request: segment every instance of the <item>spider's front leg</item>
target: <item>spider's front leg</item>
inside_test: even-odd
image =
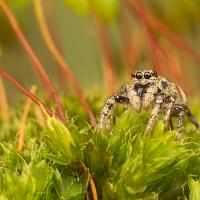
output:
[[[128,87],[126,84],[120,91],[120,92],[112,96],[106,101],[105,105],[102,110],[100,116],[99,124],[99,128],[101,131],[105,128],[106,124],[108,124],[110,123],[110,119],[114,111],[115,105],[118,103],[126,104],[126,105],[130,104],[130,101],[128,97],[127,98],[127,93]]]
[[[149,120],[148,124],[145,130],[145,135],[146,135],[150,134],[152,130],[159,115],[161,111],[163,102],[164,100],[164,96],[163,94],[159,94],[159,95],[156,99],[153,110],[151,114],[151,116]]]

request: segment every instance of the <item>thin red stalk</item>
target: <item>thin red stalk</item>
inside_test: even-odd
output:
[[[121,53],[124,65],[130,73],[134,68],[134,67],[131,62],[131,60],[129,56],[128,57],[130,50],[131,52],[132,46],[130,42],[130,39],[132,39],[132,29],[128,16],[127,17],[126,12],[122,7],[122,10],[118,23],[120,35],[121,41],[120,47],[121,49]],[[131,57],[138,57],[134,55],[136,54],[137,56],[137,52],[134,52],[134,53]]]
[[[7,73],[4,69],[0,68],[0,75],[6,79],[18,88],[22,93],[28,97],[37,105],[41,108],[41,107],[44,108],[44,109],[47,113],[48,114],[51,116],[53,116],[57,117],[60,121],[65,122],[65,120],[64,120],[50,109],[34,95],[25,88],[11,76]]]
[[[58,26],[58,23],[56,21],[56,16],[57,18],[55,11],[54,6],[55,8],[54,1],[55,0],[49,0],[47,1],[42,1],[46,4],[43,6],[47,9],[45,9],[47,16],[48,17],[46,17],[49,28],[49,31],[52,36],[52,38],[60,53],[63,57],[63,59],[65,54],[63,44],[61,41],[61,38]],[[57,66],[58,70],[58,74],[60,82],[60,85],[62,89],[62,91],[68,91],[69,87],[68,82],[66,80],[66,76],[60,68],[61,67]]]
[[[179,79],[178,80],[179,83],[183,83],[181,81],[181,77],[180,73],[176,70],[176,68],[171,61],[166,53],[160,46],[156,40],[153,34],[150,29],[149,24],[147,24],[148,22],[147,23],[147,18],[146,13],[143,6],[141,6],[141,2],[135,1],[135,2],[134,6],[135,10],[141,10],[141,11],[143,14],[143,21],[146,25],[154,41],[154,45],[155,45],[157,50],[159,50],[158,52],[158,54],[160,50],[161,56],[163,56],[164,60],[166,63],[168,67],[170,72],[172,72],[169,74],[171,74],[174,80],[175,80]],[[158,56],[159,58],[159,55]]]
[[[34,0],[33,3],[34,3],[35,13],[38,21],[39,27],[45,41],[46,45],[47,45],[49,50],[57,62],[60,68],[69,80],[71,84],[74,88],[76,92],[76,93],[80,100],[93,125],[95,126],[96,124],[96,120],[92,110],[89,105],[77,80],[75,76],[71,70],[68,64],[60,53],[55,44],[49,32],[47,24],[43,13],[43,9],[40,0]]]
[[[40,78],[42,83],[45,83],[47,89],[49,89],[51,93],[54,98],[56,104],[58,108],[59,114],[63,121],[65,120],[66,122],[66,118],[64,113],[59,99],[56,93],[56,90],[53,85],[49,78],[47,73],[44,69],[44,68],[39,59],[34,52],[27,40],[25,36],[21,30],[15,17],[12,11],[4,0],[0,0],[0,7],[8,19],[10,24],[18,38],[27,54],[30,58],[34,64],[34,68],[38,74],[38,75]]]
[[[142,33],[141,35],[141,31],[140,33],[136,33],[133,35],[132,35],[130,44],[130,48],[128,54],[126,55],[128,58],[130,63],[131,69],[131,71],[134,71],[136,69],[136,65],[138,62],[141,55],[142,48],[142,44],[143,46],[145,41],[144,39],[145,39],[143,35]]]
[[[158,28],[159,31],[171,42],[177,47],[178,47],[186,54],[195,62],[199,65],[200,63],[200,56],[194,51],[183,41],[164,24],[159,20],[153,16],[152,15],[148,15],[148,18],[147,18],[150,25],[151,25]]]
[[[200,65],[200,56],[194,51],[178,36],[170,30],[170,28],[157,18],[150,13],[144,6],[142,3],[142,1],[138,1],[139,4],[140,2],[140,6],[143,7],[144,12],[145,12],[147,23],[151,26],[155,28],[161,32],[167,39],[177,47],[183,51],[189,57],[195,62],[199,65]],[[128,0],[129,5],[133,8],[134,6],[133,2],[130,0]]]
[[[139,14],[139,16],[143,25],[144,29],[145,32],[148,39],[149,49],[150,49],[153,60],[154,63],[156,68],[158,68],[156,67],[160,68],[160,63],[158,58],[157,49],[155,42],[155,40],[148,27],[144,20],[143,15],[141,14]]]
[[[183,76],[180,70],[177,69],[177,65],[173,62],[173,59],[169,57],[169,56],[161,46],[157,43],[157,46],[159,50],[159,54],[162,59],[163,57],[163,60],[165,63],[167,67],[167,70],[169,70],[170,75],[173,81],[177,83],[187,91],[188,91],[188,89],[186,85],[183,80]]]
[[[181,75],[176,68],[172,62],[172,61],[169,57],[168,55],[161,46],[157,43],[157,46],[160,51],[161,56],[163,56],[163,60],[166,62],[166,66],[167,65],[170,72],[171,77],[172,75],[173,80],[175,80],[179,83],[182,83],[182,78],[181,78],[182,76]]]
[[[181,75],[178,71],[176,67],[172,62],[172,61],[169,57],[164,50],[164,49],[161,48],[159,44],[156,40],[153,34],[154,33],[151,33],[154,38],[154,41],[156,48],[157,46],[158,54],[160,50],[161,56],[163,56],[165,62],[167,66],[167,70],[168,68],[170,72],[171,77],[172,75],[173,80],[175,80],[179,83],[181,84],[184,83],[180,80],[182,80]],[[146,22],[147,28],[149,25],[147,21],[148,17],[147,18],[146,13],[143,6],[142,6],[141,2],[138,2],[138,6],[142,12],[143,14],[143,19],[145,24]],[[150,28],[149,26],[149,31],[151,32]],[[159,58],[159,55],[158,56]]]
[[[96,12],[96,11],[95,7],[92,7],[93,11],[93,15],[94,19],[97,29],[100,43],[103,57],[104,64],[103,62],[104,68],[104,75],[107,88],[109,93],[112,94],[115,89],[116,83],[117,77],[116,79],[116,74],[114,68],[114,61],[113,57],[109,40],[105,24],[104,23],[101,19]]]
[[[163,72],[161,68],[158,54],[158,50],[156,40],[149,27],[145,20],[145,14],[142,8],[143,7],[139,7],[141,6],[139,5],[137,0],[133,0],[134,6],[136,13],[142,24],[148,40],[149,48],[150,49],[154,64],[155,64],[155,67],[159,74],[163,74],[161,73]]]

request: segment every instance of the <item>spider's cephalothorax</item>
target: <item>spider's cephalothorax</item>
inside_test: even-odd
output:
[[[152,70],[139,70],[131,74],[132,80],[130,84],[123,86],[119,92],[109,98],[106,103],[101,112],[99,124],[100,130],[104,129],[107,123],[109,123],[112,114],[116,103],[119,103],[131,106],[135,111],[140,112],[142,108],[145,109],[152,108],[152,113],[145,131],[146,135],[150,133],[160,113],[163,113],[164,115],[165,122],[169,124],[170,116],[174,113],[178,118],[178,131],[180,132],[184,129],[183,122],[184,116],[187,115],[192,123],[199,129],[199,125],[197,121],[191,113],[187,105],[187,99],[185,94],[181,88],[173,83],[169,82],[168,80],[163,77],[157,75],[156,71]]]

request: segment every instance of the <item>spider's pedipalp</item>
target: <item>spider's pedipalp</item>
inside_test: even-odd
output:
[[[143,96],[142,106],[146,111],[150,106],[151,108],[151,106],[154,102],[156,98],[156,95],[155,95],[158,91],[158,87],[155,85],[150,86],[152,87],[147,88],[144,95]]]
[[[141,110],[141,106],[142,106],[140,97],[138,95],[136,91],[132,89],[129,90],[127,95],[130,101],[131,108],[132,106],[133,108],[136,112],[140,112]]]

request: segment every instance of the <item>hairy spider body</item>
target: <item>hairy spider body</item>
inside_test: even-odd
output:
[[[146,110],[152,107],[152,113],[145,131],[145,134],[150,134],[158,117],[160,113],[163,113],[165,122],[169,125],[169,121],[172,114],[178,117],[178,132],[180,132],[184,129],[183,122],[185,115],[187,115],[191,122],[199,129],[199,124],[191,112],[187,105],[187,98],[184,92],[180,87],[175,84],[170,82],[166,78],[157,75],[156,71],[150,70],[139,70],[131,74],[132,78],[131,83],[123,86],[119,92],[109,98],[106,103],[101,112],[99,124],[99,127],[102,131],[109,122],[112,115],[114,111],[115,105],[118,103],[124,104],[132,107],[135,111],[140,112],[142,108]]]

